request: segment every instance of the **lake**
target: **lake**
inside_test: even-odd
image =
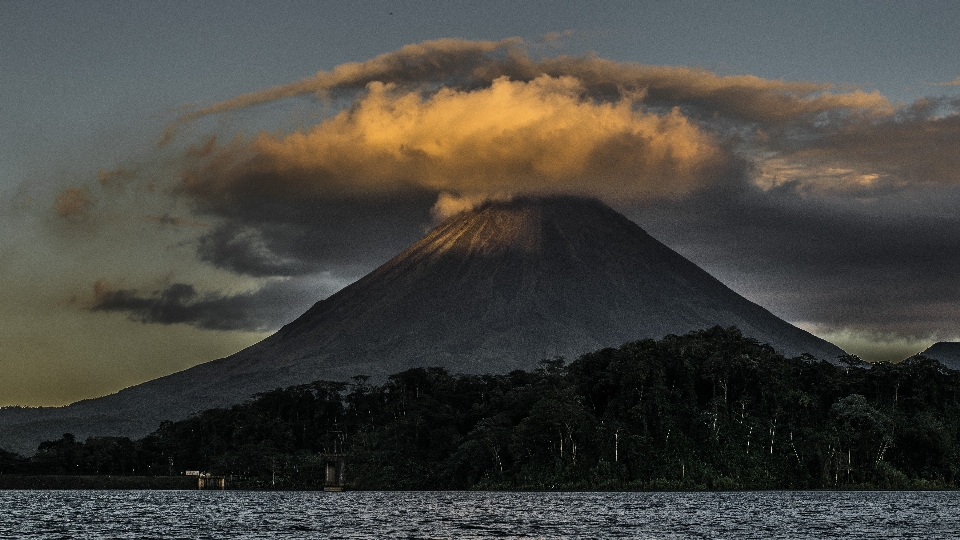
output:
[[[104,538],[161,539],[312,538],[350,539],[399,538],[436,539],[446,538],[563,539],[612,538],[663,539],[748,539],[793,538],[801,539],[960,538],[960,492],[752,492],[690,493],[584,492],[568,493],[487,492],[341,492],[163,491],[0,491],[0,538],[37,539]]]

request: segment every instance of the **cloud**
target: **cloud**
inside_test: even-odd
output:
[[[175,324],[185,324],[205,329],[259,331],[274,330],[308,308],[312,303],[333,292],[336,287],[318,287],[315,282],[288,281],[273,281],[251,292],[229,295],[214,292],[200,294],[192,284],[174,283],[161,290],[144,293],[134,289],[122,289],[113,287],[105,280],[101,279],[94,284],[91,311],[127,313],[131,319],[144,323]]]
[[[236,138],[222,145],[213,136],[187,154],[197,164],[185,170],[179,190],[211,208],[253,197],[326,198],[367,193],[393,193],[413,188],[462,197],[501,196],[511,193],[575,193],[620,201],[683,196],[741,171],[743,161],[765,152],[765,159],[782,158],[805,167],[804,152],[814,152],[815,142],[866,134],[860,127],[895,122],[899,109],[880,94],[857,89],[838,91],[831,84],[769,80],[749,75],[722,76],[697,68],[654,66],[606,60],[592,56],[532,59],[521,40],[513,38],[495,42],[448,39],[410,45],[364,62],[345,64],[296,82],[226,100],[184,115],[171,128],[211,115],[305,94],[328,96],[335,90],[350,106],[313,126],[287,134],[262,132],[249,140]],[[854,158],[852,149],[835,158]],[[878,173],[865,172],[857,178],[868,178]]]
[[[238,274],[252,277],[299,276],[326,271],[357,277],[389,259],[401,249],[419,239],[432,221],[430,210],[436,199],[435,193],[413,189],[404,193],[341,195],[331,194],[326,197],[299,198],[281,193],[276,196],[234,198],[229,204],[221,200],[209,205],[203,205],[207,214],[217,219],[217,223],[197,239],[197,254],[202,261]]]
[[[328,97],[336,90],[360,89],[372,82],[416,82],[440,79],[449,83],[461,80],[469,83],[473,78],[470,72],[492,63],[497,63],[503,55],[517,54],[521,41],[517,37],[499,41],[471,41],[455,39],[443,39],[407,45],[396,51],[378,56],[365,62],[341,64],[331,71],[322,71],[296,82],[242,95],[184,114],[165,131],[160,143],[162,146],[170,141],[180,126],[202,117],[245,108],[271,101],[302,95],[316,94],[320,97]]]
[[[563,39],[572,35],[573,31],[568,29],[562,32],[548,32],[542,36],[541,41],[546,43],[553,44]]]
[[[233,143],[184,176],[180,191],[210,202],[248,197],[322,198],[348,193],[404,191],[413,188],[469,194],[580,192],[606,197],[647,198],[684,195],[721,174],[732,164],[717,140],[675,109],[662,114],[636,110],[630,102],[598,103],[582,98],[583,87],[574,78],[541,76],[526,83],[499,78],[488,88],[469,91],[442,89],[429,97],[373,82],[351,108],[305,131],[281,136],[262,132],[249,143]]]
[[[960,76],[957,77],[957,78],[949,82],[935,83],[934,86],[946,87],[947,86],[960,86]]]
[[[939,339],[935,336],[907,337],[870,331],[861,331],[846,329],[839,331],[823,331],[815,327],[808,327],[808,331],[816,332],[823,337],[836,344],[849,353],[857,355],[863,358],[870,358],[874,361],[899,362],[926,349],[931,344]],[[953,335],[951,339],[956,339],[960,336]]]
[[[121,188],[136,178],[137,172],[126,168],[121,167],[113,170],[98,170],[97,177],[100,185],[106,188],[117,187]]]
[[[887,119],[883,121],[857,124],[830,132],[781,153],[780,157],[793,163],[799,174],[794,176],[801,181],[819,176],[821,180],[833,177],[832,187],[842,189],[848,188],[859,189],[871,185],[875,189],[904,188],[915,189],[921,186],[960,186],[960,115],[952,111],[949,115]]]
[[[86,216],[88,211],[94,203],[88,188],[84,187],[67,187],[56,198],[52,207],[60,218],[80,218]]]
[[[790,189],[763,191],[748,181],[707,191],[677,202],[661,202],[636,208],[628,213],[652,234],[702,266],[741,293],[787,319],[836,334],[849,331],[915,338],[956,336],[956,321],[960,314],[960,287],[955,270],[960,267],[960,221],[953,212],[912,211],[902,193],[891,196],[892,201],[863,203],[841,197],[814,198]],[[958,200],[958,189],[949,189],[929,197]]]
[[[147,216],[146,219],[152,222],[167,226],[204,228],[209,227],[209,224],[200,221],[187,219],[166,214],[159,216]]]
[[[459,196],[445,192],[441,192],[431,211],[434,218],[438,222],[463,212],[468,211],[482,203],[491,199],[491,197],[485,195],[473,196]]]
[[[272,251],[264,240],[264,236],[257,228],[245,227],[232,223],[226,223],[200,238],[198,252],[201,260],[214,263],[218,267],[227,268],[239,274],[244,274],[257,277],[282,275],[286,276],[303,274],[316,269],[304,267],[300,260],[286,258]]]
[[[781,123],[803,117],[811,118],[821,114],[885,115],[894,112],[893,104],[877,92],[857,90],[833,93],[833,84],[775,81],[748,75],[721,76],[703,69],[684,67],[651,66],[628,62],[616,62],[592,56],[532,59],[519,37],[499,41],[476,41],[445,39],[414,44],[360,63],[348,63],[295,82],[239,96],[184,114],[165,131],[161,144],[169,142],[180,126],[208,115],[224,113],[295,96],[312,94],[325,98],[337,91],[360,90],[373,83],[411,88],[451,88],[472,89],[486,86],[503,77],[526,83],[544,75],[553,78],[572,77],[580,82],[588,96],[606,99],[640,98],[653,105],[671,104],[718,112],[757,122]]]
[[[836,93],[832,84],[797,81],[770,80],[750,75],[722,76],[706,70],[688,67],[650,66],[626,62],[619,62],[593,57],[572,57],[562,56],[543,60],[535,64],[537,71],[554,76],[571,76],[581,81],[591,95],[599,97],[622,96],[634,96],[651,105],[673,105],[704,113],[721,115],[745,121],[776,125],[800,121],[807,122],[822,120],[821,115],[831,116],[836,120],[848,117],[882,117],[893,113],[895,109],[888,99],[877,92],[867,92],[858,89]]]

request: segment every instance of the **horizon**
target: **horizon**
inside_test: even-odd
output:
[[[940,341],[958,341],[960,153],[960,5],[934,2],[912,5],[884,1],[867,4],[783,6],[760,3],[674,4],[612,2],[599,11],[584,4],[536,2],[525,5],[372,2],[326,10],[300,2],[246,6],[225,12],[213,6],[32,3],[6,6],[0,55],[11,76],[1,89],[0,216],[6,234],[0,242],[2,287],[0,406],[63,405],[109,393],[231,354],[258,341],[412,244],[439,218],[486,200],[521,195],[566,194],[598,198],[741,295],[785,320],[869,361],[899,361]]]

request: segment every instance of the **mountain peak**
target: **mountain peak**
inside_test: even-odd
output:
[[[565,223],[567,229],[582,229],[590,225],[604,223],[598,217],[605,214],[606,220],[624,218],[597,200],[565,196],[548,196],[544,197],[519,197],[505,201],[499,200],[489,201],[448,218],[408,251],[440,253],[449,251],[464,254],[489,254],[505,251],[519,251],[531,253],[541,253],[543,249],[544,228]]]
[[[447,219],[418,242],[354,284],[320,303],[278,333],[278,341],[309,336],[325,342],[373,351],[383,347],[376,360],[396,371],[423,363],[425,347],[432,362],[455,371],[476,372],[533,366],[538,360],[558,355],[571,357],[604,346],[615,346],[627,341],[715,326],[738,326],[745,334],[773,344],[789,356],[810,353],[829,360],[842,353],[841,349],[792,326],[745,299],[647,233],[635,223],[597,200],[566,196],[491,201]]]

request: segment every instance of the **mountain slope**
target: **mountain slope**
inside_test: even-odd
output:
[[[920,356],[924,356],[931,359],[936,360],[951,369],[960,370],[960,342],[937,342],[919,354]]]
[[[541,359],[560,355],[572,358],[582,353],[628,341],[715,326],[738,326],[745,335],[770,344],[790,357],[806,352],[830,361],[844,351],[793,326],[736,294],[710,275],[648,235],[637,225],[598,201],[567,197],[492,202],[447,220],[414,245],[368,275],[319,303],[269,338],[228,358],[217,360],[107,396],[58,409],[0,414],[0,446],[35,447],[35,441],[58,437],[62,432],[141,435],[155,429],[161,420],[181,418],[194,411],[236,403],[259,391],[321,379],[345,380],[359,373],[379,378],[414,366],[443,366],[454,372],[483,373],[533,367]]]

